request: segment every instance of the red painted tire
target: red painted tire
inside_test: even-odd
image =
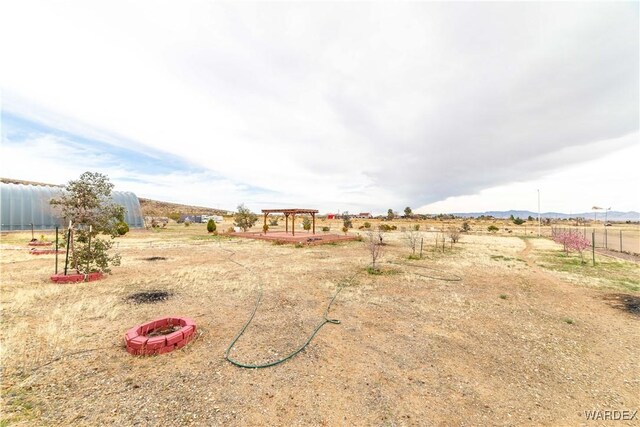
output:
[[[53,254],[57,253],[61,253],[64,252],[60,250],[56,251],[55,249],[35,249],[33,248],[28,252],[33,255]]]
[[[61,284],[70,283],[85,282],[83,281],[89,282],[99,280],[103,278],[103,274],[100,272],[94,272],[87,274],[66,274],[68,275],[60,274],[55,274],[50,277],[53,282]]]
[[[167,353],[183,347],[195,337],[196,329],[196,324],[191,319],[184,317],[167,317],[148,322],[137,326],[126,332],[125,337],[125,343],[127,351],[133,355],[140,355],[144,356]],[[177,330],[155,336],[148,336],[156,332],[177,327]]]

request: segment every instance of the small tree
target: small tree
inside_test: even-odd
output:
[[[309,231],[310,230],[312,226],[312,222],[308,216],[305,216],[303,219],[303,229],[307,231]]]
[[[581,262],[584,264],[585,263],[583,254],[584,250],[590,246],[590,242],[583,235],[576,231],[569,233],[566,244],[569,249],[579,252],[581,258]]]
[[[417,245],[420,240],[421,236],[420,232],[414,229],[409,230],[403,230],[404,237],[407,245],[412,251],[411,257],[414,258],[416,257],[416,251]]]
[[[469,232],[470,230],[471,229],[469,224],[468,221],[464,221],[462,225],[462,231],[465,232]]]
[[[461,233],[459,229],[455,226],[451,226],[448,228],[448,232],[449,238],[450,238],[452,243],[456,243],[459,241]]]
[[[99,173],[85,172],[76,181],[69,181],[61,196],[50,201],[51,205],[59,207],[66,224],[70,223],[73,230],[73,240],[65,243],[72,246],[72,263],[77,271],[87,274],[94,271],[111,272],[110,266],[120,266],[120,258],[119,254],[109,255],[109,251],[113,244],[113,238],[119,234],[118,225],[123,231],[125,208],[112,202],[111,195],[114,185],[110,183],[107,176]],[[100,239],[99,235],[109,236],[109,239]]]
[[[379,270],[376,266],[376,262],[382,255],[383,251],[382,236],[381,231],[375,231],[371,230],[367,232],[366,246],[371,256],[372,262],[370,267],[368,271],[373,274],[378,274]]]
[[[395,215],[392,209],[388,209],[387,216],[387,220],[393,220],[395,217]]]
[[[343,221],[343,228],[348,228],[346,229],[353,228],[351,217],[348,212],[345,212],[342,217]]]
[[[234,216],[234,225],[240,228],[245,232],[255,224],[257,220],[257,215],[253,213],[241,203],[237,208],[237,212]]]
[[[213,233],[216,232],[217,227],[215,222],[213,219],[209,219],[207,223],[207,230],[209,233]]]
[[[407,218],[411,217],[412,213],[412,209],[411,208],[407,206],[404,210],[405,217]]]

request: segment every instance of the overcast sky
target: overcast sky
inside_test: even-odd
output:
[[[617,210],[639,210],[639,3],[460,3],[237,3],[140,1],[22,1],[4,2],[0,8],[1,149],[3,177],[63,184],[86,170],[105,172],[121,191],[133,191],[141,197],[230,209],[243,202],[251,208],[306,207],[328,212],[340,210],[384,212],[388,209],[439,212],[522,209],[537,210],[537,192],[540,188],[542,211],[583,212],[598,204]]]

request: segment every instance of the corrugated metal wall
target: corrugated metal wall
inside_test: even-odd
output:
[[[53,229],[57,226],[63,226],[58,210],[49,205],[49,201],[59,195],[63,189],[59,187],[0,183],[0,222],[2,231],[19,230],[30,230],[32,223],[37,230]],[[125,207],[125,222],[132,228],[144,228],[144,222],[138,198],[134,193],[114,191],[111,196],[114,202]]]

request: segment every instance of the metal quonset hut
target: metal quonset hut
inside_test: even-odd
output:
[[[50,199],[57,197],[63,191],[62,187],[0,183],[0,222],[2,231],[21,230],[31,230],[31,223],[36,230],[53,229],[57,226],[63,226],[62,221],[57,210],[49,204]],[[134,193],[115,191],[112,194],[112,200],[126,209],[125,222],[132,228],[144,228],[144,222],[138,198]]]

